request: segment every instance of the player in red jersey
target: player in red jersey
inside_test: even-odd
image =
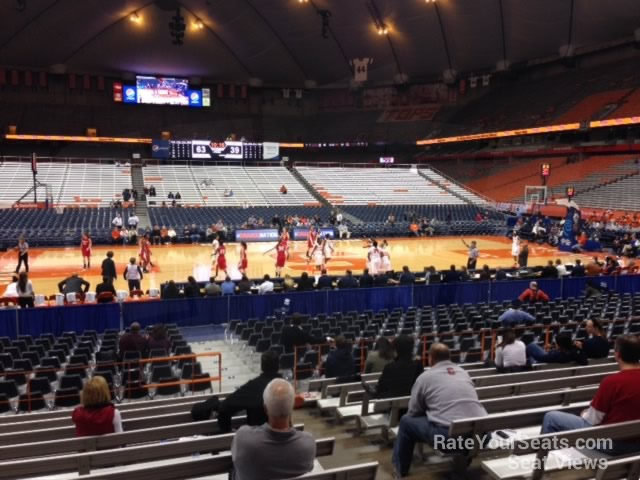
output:
[[[317,240],[317,235],[318,235],[316,230],[315,227],[311,226],[308,233],[307,246],[307,250],[306,255],[308,264],[311,258],[311,252],[314,248],[316,244]]]
[[[240,259],[240,261],[238,265],[238,269],[242,274],[246,274],[246,270],[248,266],[247,249],[248,248],[246,242],[241,242]]]
[[[143,273],[148,273],[148,266],[154,267],[154,265],[151,261],[151,243],[149,239],[149,235],[145,234],[140,241],[140,249],[139,253],[140,263],[143,269]]]
[[[83,265],[84,269],[89,269],[90,267],[91,250],[92,246],[92,240],[90,237],[89,233],[86,232],[82,234],[81,243],[81,249],[83,260]]]
[[[263,255],[268,253],[271,251],[276,250],[276,262],[275,267],[276,273],[276,277],[280,277],[282,268],[284,268],[286,262],[288,249],[286,244],[284,243],[282,237],[274,248],[265,251]]]
[[[228,276],[227,269],[226,252],[226,248],[223,241],[221,239],[218,247],[214,253],[217,254],[217,260],[215,274],[216,279],[219,272],[221,270]]]

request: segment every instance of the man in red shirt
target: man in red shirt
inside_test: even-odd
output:
[[[539,289],[536,282],[532,281],[528,289],[527,289],[518,297],[520,301],[524,302],[525,301],[535,302],[538,301],[545,301],[545,302],[549,301],[549,297],[546,293]]]
[[[586,428],[599,425],[606,425],[629,421],[640,420],[639,400],[640,396],[640,337],[630,334],[617,337],[615,347],[615,358],[620,368],[620,372],[610,375],[603,379],[589,408],[585,410],[578,416],[562,412],[549,412],[545,414],[541,434]],[[640,451],[640,436],[635,441],[613,442],[612,449],[604,452],[614,455],[620,455]]]

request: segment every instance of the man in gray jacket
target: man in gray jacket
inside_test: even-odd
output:
[[[487,412],[479,401],[474,384],[466,371],[451,361],[449,347],[440,343],[434,343],[429,350],[429,360],[430,368],[420,375],[413,386],[407,414],[402,417],[394,447],[392,459],[396,477],[403,477],[408,475],[416,442],[426,442],[437,448],[439,444],[447,444],[449,425],[456,419],[487,416]]]
[[[264,405],[269,421],[261,426],[242,426],[237,432],[232,443],[231,450],[234,465],[233,480],[276,480],[297,477],[309,472],[313,469],[316,452],[315,440],[309,433],[296,430],[291,425],[291,417],[293,409],[295,392],[290,383],[282,379],[274,379],[265,388],[263,396]]]

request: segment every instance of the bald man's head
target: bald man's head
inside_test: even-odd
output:
[[[442,361],[446,361],[450,360],[450,351],[448,346],[442,343],[434,343],[429,350],[429,363],[431,367]]]

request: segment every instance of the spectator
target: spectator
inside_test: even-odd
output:
[[[285,274],[285,276],[283,282],[283,287],[285,291],[291,291],[295,289],[295,283],[293,279],[289,274]]]
[[[7,287],[3,295],[1,296],[8,298],[16,298],[18,297],[17,288],[17,283],[19,279],[18,275],[13,275],[11,281],[11,282]]]
[[[210,277],[209,283],[204,287],[204,292],[205,296],[210,297],[220,296],[222,292],[221,287],[215,282],[215,278],[214,277]]]
[[[556,267],[558,274],[559,277],[561,278],[566,276],[570,274],[569,273],[566,268],[565,266],[560,259],[556,259]]]
[[[28,274],[25,272],[20,272],[19,275],[16,287],[16,291],[18,299],[18,303],[21,308],[34,308],[34,298],[35,296],[33,288],[32,283],[28,278]]]
[[[449,270],[445,272],[444,273],[443,279],[443,283],[453,283],[460,282],[461,278],[460,272],[456,270],[456,269],[455,265],[451,265]]]
[[[129,217],[128,220],[128,226],[132,229],[136,230],[139,223],[139,219],[135,213],[136,212],[132,212]]]
[[[346,275],[338,280],[337,285],[338,289],[349,289],[358,287],[358,282],[355,277],[353,277],[351,270],[346,270]]]
[[[539,363],[577,363],[585,366],[588,362],[585,353],[577,349],[574,344],[570,333],[561,332],[556,335],[555,340],[556,349],[552,349],[547,352],[535,342],[528,344],[526,348],[527,357],[529,361]]]
[[[111,402],[110,388],[104,377],[97,375],[89,379],[84,386],[81,395],[81,406],[75,408],[72,414],[72,419],[74,423],[77,437],[93,436],[114,433],[121,433],[123,430],[121,417],[120,413]]]
[[[232,295],[235,293],[236,287],[235,283],[231,281],[230,277],[226,276],[224,281],[221,285],[222,295]]]
[[[498,319],[501,323],[502,327],[511,327],[523,324],[527,321],[535,321],[535,317],[528,313],[520,310],[521,304],[521,300],[517,299],[512,302],[511,307],[499,316]]]
[[[138,233],[136,229],[134,228],[130,228],[127,232],[126,238],[128,243],[131,244],[136,244],[137,242]],[[123,244],[124,246],[124,241]]]
[[[587,276],[599,276],[602,272],[602,264],[599,262],[597,257],[593,257],[593,260],[587,264],[585,268]]]
[[[146,348],[149,353],[153,350],[164,350],[166,355],[171,352],[171,341],[167,337],[167,332],[166,327],[162,324],[155,324],[152,328],[147,339],[147,344]]]
[[[609,342],[607,338],[606,331],[598,319],[589,319],[586,324],[587,339],[583,341],[576,341],[575,346],[585,354],[587,358],[592,358],[596,359],[609,357]]]
[[[133,257],[131,257],[128,265],[126,266],[123,274],[124,278],[128,283],[129,291],[130,293],[136,290],[140,290],[141,286],[140,282],[143,278],[143,271],[141,267],[136,264],[136,259]]]
[[[187,283],[184,288],[184,296],[188,298],[191,297],[200,297],[201,295],[200,287],[193,276],[188,276]]]
[[[173,200],[175,198],[174,194],[170,191],[168,194],[167,198]]]
[[[416,442],[427,442],[434,447],[434,438],[438,436],[443,439],[449,439],[449,426],[453,420],[472,417],[483,417],[488,414],[478,399],[474,384],[466,371],[451,361],[449,347],[440,343],[434,343],[429,350],[429,363],[431,368],[420,375],[412,388],[408,414],[402,417],[393,451],[392,460],[396,476],[401,477],[408,475]]]
[[[541,431],[542,434],[587,428],[599,425],[609,425],[629,421],[640,420],[640,410],[637,405],[640,397],[640,337],[630,334],[618,336],[615,345],[615,358],[621,371],[608,376],[603,379],[589,407],[582,412],[580,416],[554,411],[545,414]],[[639,439],[631,439],[627,441],[614,441],[611,449],[603,450],[603,452],[612,455],[622,455],[637,452],[640,448]]]
[[[189,226],[190,225],[185,225],[182,232],[182,241],[186,242],[191,241],[191,230]]]
[[[338,235],[339,239],[350,239],[351,233],[348,228],[346,224],[347,223],[340,223],[337,228],[338,232]]]
[[[291,323],[292,324],[283,326],[281,332],[281,338],[280,342],[286,353],[293,353],[295,347],[302,346],[308,344],[321,344],[331,339],[327,337],[315,337],[306,332],[301,328],[302,318],[299,314],[295,313],[292,318]]]
[[[540,276],[540,278],[558,278],[559,274],[558,270],[554,265],[552,260],[549,260],[547,264],[542,270]]]
[[[471,280],[469,279],[471,279],[466,266],[461,266],[460,269],[460,281],[462,282],[466,282]]]
[[[103,277],[102,282],[96,286],[96,296],[99,297],[101,293],[111,293],[115,298],[117,294],[111,279],[110,277]],[[98,303],[110,303],[114,299],[102,299],[98,298]]]
[[[201,237],[199,228],[196,224],[192,224],[190,230],[190,236],[191,242],[192,244],[196,244],[200,242]]]
[[[410,271],[408,266],[404,265],[402,270],[403,270],[402,274],[400,275],[399,282],[400,285],[411,285],[415,284],[415,279],[416,281],[415,275]]]
[[[161,242],[162,236],[162,232],[159,226],[155,225],[152,230],[151,233],[151,239],[153,244],[158,246]]]
[[[175,200],[180,200],[182,198],[180,192],[176,192],[175,196]]]
[[[499,268],[496,270],[495,279],[497,281],[503,281],[508,279],[507,273],[503,270],[503,269]]]
[[[390,341],[385,337],[380,336],[376,342],[374,350],[367,355],[364,373],[381,373],[387,364],[394,360],[395,349]]]
[[[276,378],[267,385],[263,394],[263,403],[269,421],[261,426],[242,426],[236,433],[232,442],[231,451],[234,467],[233,480],[276,479],[293,478],[311,471],[314,466],[316,452],[315,441],[311,434],[294,429],[291,422],[295,393],[293,387],[285,380]]]
[[[332,289],[333,285],[333,281],[332,277],[328,276],[326,268],[321,269],[321,276],[318,278],[317,283],[317,287],[319,290],[324,289]]]
[[[479,274],[479,280],[482,281],[491,281],[491,273],[488,265],[485,264]]]
[[[168,229],[167,234],[167,236],[169,243],[174,244],[177,242],[177,234],[174,228],[170,226]]]
[[[359,283],[359,287],[362,288],[369,288],[374,286],[374,278],[370,275],[368,267],[363,270],[363,274],[360,276]]]
[[[396,356],[395,360],[389,363],[383,368],[382,373],[377,386],[376,398],[389,398],[406,396],[410,395],[413,386],[416,380],[424,371],[422,364],[419,360],[414,359],[413,353],[414,347],[414,340],[412,336],[406,335],[400,335],[394,340],[393,345]]]
[[[143,359],[146,355],[147,340],[145,336],[140,333],[141,328],[139,323],[135,322],[131,324],[129,333],[122,335],[119,341],[119,351],[120,359],[124,358],[124,353],[131,351],[138,351]]]
[[[574,277],[584,277],[586,274],[585,268],[582,264],[580,259],[576,259],[575,261],[575,265],[572,270],[571,272],[571,276]]]
[[[547,294],[538,288],[537,282],[533,281],[530,284],[529,288],[524,291],[518,298],[521,302],[528,301],[532,303],[539,301],[543,301],[546,302],[550,300]]]
[[[115,263],[113,260],[114,252],[109,250],[106,254],[106,258],[103,261],[101,267],[102,272],[102,277],[106,277],[110,279],[112,283],[116,280],[117,276]]]
[[[243,274],[240,281],[239,282],[237,287],[238,291],[238,293],[243,294],[247,294],[251,292],[252,284],[249,280],[246,274]]]
[[[374,276],[374,286],[379,287],[383,287],[388,285],[389,283],[389,279],[386,273],[385,272],[381,272]]]
[[[79,295],[84,295],[88,290],[91,284],[78,275],[78,273],[74,273],[70,276],[58,283],[58,287],[59,291],[66,296],[69,293],[75,293]]]
[[[112,220],[112,224],[113,224],[115,228],[119,230],[122,229],[123,223],[122,217],[121,217],[120,213],[116,213],[116,215],[114,219]]]
[[[527,367],[526,346],[522,341],[517,339],[514,331],[510,327],[503,332],[502,341],[496,348],[495,361],[496,366],[499,372],[504,373],[520,372]]]
[[[289,192],[288,191],[285,185],[283,184],[280,189],[280,193],[285,195]]]
[[[151,197],[155,197],[157,193],[154,185],[151,185],[149,189],[149,194]]]
[[[297,286],[297,291],[301,292],[302,291],[309,291],[314,290],[314,279],[310,278],[307,272],[303,272],[301,275],[300,279]]]
[[[218,425],[222,433],[232,431],[232,417],[243,410],[247,412],[247,426],[262,426],[268,419],[264,409],[263,398],[263,393],[266,387],[273,379],[281,378],[278,372],[279,368],[279,356],[277,352],[267,351],[261,355],[261,374],[243,385],[229,395],[220,403],[217,398],[208,400],[199,404],[191,411],[195,420],[209,420],[213,411],[217,412]]]
[[[181,295],[179,290],[176,285],[174,280],[170,280],[167,284],[162,291],[162,299],[175,299],[180,298]]]
[[[263,281],[258,288],[258,293],[261,294],[272,293],[274,289],[274,285],[272,281],[270,280],[270,276],[266,273],[263,278]]]
[[[335,338],[335,348],[331,350],[327,356],[324,366],[325,368],[325,378],[337,378],[339,382],[351,380],[355,373],[355,363],[352,352],[351,344],[344,336],[340,335]]]

